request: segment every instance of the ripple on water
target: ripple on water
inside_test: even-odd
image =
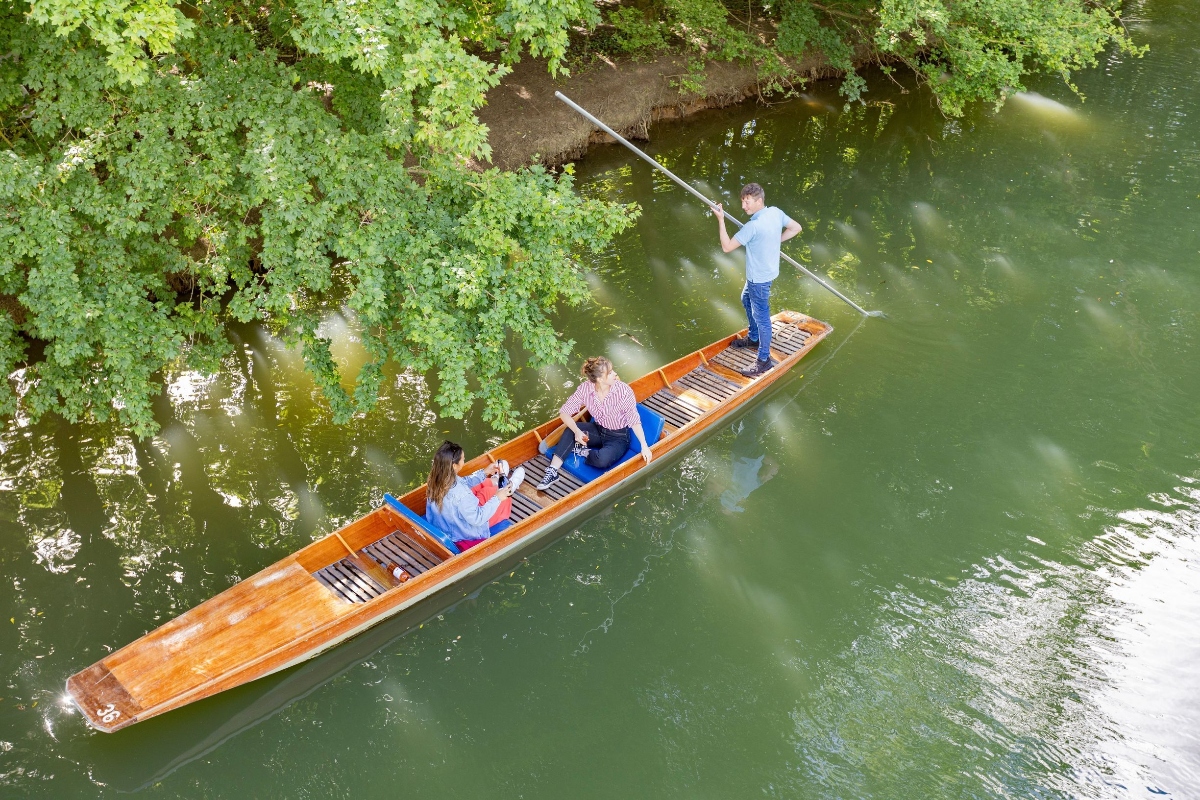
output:
[[[828,665],[796,663],[794,667],[815,673],[820,687],[792,711],[794,757],[792,787],[808,796],[894,796],[900,786],[904,796],[971,796],[981,784],[1000,797],[1181,797],[1200,782],[1200,649],[1194,634],[1200,624],[1200,503],[1188,488],[1173,493],[1170,511],[1139,509],[1119,514],[1121,522],[1081,548],[1075,564],[993,557],[978,565],[974,576],[948,589],[927,580],[880,594],[879,622]],[[960,768],[952,773],[941,767],[952,759]]]

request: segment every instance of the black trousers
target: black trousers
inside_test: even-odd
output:
[[[584,462],[597,469],[606,469],[616,462],[628,450],[631,439],[631,433],[628,427],[618,430],[610,430],[590,421],[576,423],[581,431],[587,434],[590,451]],[[554,451],[554,455],[563,460],[570,454],[575,443],[575,434],[570,428],[566,428]]]

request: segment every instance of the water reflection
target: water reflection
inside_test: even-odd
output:
[[[1028,537],[1034,548],[977,562],[961,581],[911,577],[903,586],[881,593],[872,632],[858,637],[830,664],[798,656],[789,667],[823,676],[819,688],[793,709],[795,762],[790,785],[804,797],[895,796],[901,786],[906,796],[965,796],[983,787],[996,796],[1111,797],[1187,797],[1200,782],[1200,695],[1195,678],[1200,649],[1192,633],[1200,620],[1200,494],[1191,478],[1170,497],[1171,511],[1139,510],[1115,514],[1124,520],[1065,560],[1052,560],[1037,537]],[[937,742],[952,742],[958,753],[955,773],[940,768]]]
[[[745,510],[741,504],[757,489],[777,475],[779,470],[779,463],[766,452],[765,439],[769,432],[767,421],[767,406],[760,405],[755,409],[733,424],[734,440],[730,453],[730,473],[728,477],[729,486],[721,492],[719,499],[722,508],[729,513],[741,513]]]

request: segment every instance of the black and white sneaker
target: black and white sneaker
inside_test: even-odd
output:
[[[545,474],[541,482],[535,487],[539,491],[544,491],[558,480],[560,476],[559,470],[552,466],[547,468]]]

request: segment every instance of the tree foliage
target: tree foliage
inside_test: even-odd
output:
[[[170,369],[214,370],[227,347],[225,319],[260,320],[303,351],[305,363],[340,420],[372,406],[386,361],[438,372],[442,411],[461,416],[478,397],[490,422],[509,429],[516,421],[503,384],[512,343],[523,344],[536,364],[563,359],[569,351],[547,319],[558,301],[579,302],[587,292],[572,254],[602,245],[630,222],[636,209],[585,200],[573,191],[571,173],[554,176],[539,168],[507,173],[479,167],[488,154],[487,132],[473,113],[522,46],[558,62],[566,48],[566,21],[593,16],[593,6],[558,0],[456,6],[364,0],[202,3],[151,41],[137,22],[143,6],[97,2],[74,13],[58,0],[0,12],[0,106],[7,149],[0,160],[0,292],[18,301],[22,314],[0,316],[0,357],[6,375],[26,359],[20,403],[34,417],[53,409],[70,419],[117,414],[141,434],[154,430],[151,404]],[[356,313],[369,359],[348,391],[319,326],[323,313],[345,304]],[[108,46],[112,37],[149,42],[130,63],[126,48]],[[10,414],[19,398],[3,382],[0,400]],[[501,56],[489,63],[467,45],[487,46]]]
[[[481,399],[485,419],[503,430],[518,424],[503,382],[514,344],[527,350],[534,365],[563,360],[570,350],[548,321],[558,302],[580,303],[587,294],[575,257],[600,248],[633,220],[637,209],[581,198],[568,170],[556,176],[538,167],[507,173],[486,167],[491,149],[475,111],[516,59],[531,53],[559,71],[576,31],[614,30],[616,47],[626,52],[683,51],[690,59],[684,86],[698,86],[707,59],[753,60],[769,83],[784,85],[792,76],[789,58],[818,49],[850,74],[843,91],[856,98],[866,87],[853,71],[857,47],[906,64],[928,82],[948,114],[975,100],[1002,100],[1031,68],[1057,71],[1067,79],[1110,43],[1132,51],[1112,0],[770,0],[726,5],[720,0],[640,0],[621,9],[575,0],[11,0],[0,7],[0,370],[0,412],[102,419],[115,414],[140,435],[154,431],[152,402],[173,370],[214,371],[229,348],[227,320],[260,320],[301,353],[339,421],[371,408],[388,361],[436,373],[441,412],[459,417]],[[355,313],[369,358],[356,376],[343,376],[318,325],[325,314],[345,306]]]
[[[704,71],[695,67],[705,59],[755,61],[768,88],[778,88],[796,77],[788,61],[818,50],[832,66],[847,74],[841,90],[852,101],[867,88],[855,65],[873,59],[890,71],[896,62],[906,65],[929,85],[946,114],[961,115],[966,105],[976,101],[1000,101],[1022,87],[1022,77],[1032,71],[1050,70],[1070,83],[1070,73],[1095,64],[1098,52],[1110,45],[1139,54],[1120,23],[1120,0],[768,0],[641,0],[608,14],[617,47],[636,54],[661,42],[691,56],[693,66],[683,88],[700,89]]]

